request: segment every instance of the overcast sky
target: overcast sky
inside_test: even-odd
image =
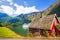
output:
[[[34,12],[42,11],[46,9],[51,5],[57,1],[58,0],[0,0],[0,12],[2,12],[8,14],[10,16],[16,16],[21,14],[25,14],[29,13]]]

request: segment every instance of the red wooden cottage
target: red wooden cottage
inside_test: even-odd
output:
[[[43,18],[38,19],[38,18],[33,21],[30,25],[29,30],[35,37],[36,35],[43,36],[53,36],[58,35],[58,32],[60,35],[59,31],[60,32],[59,28],[58,30],[56,26],[59,22],[56,15],[54,14],[47,16]]]

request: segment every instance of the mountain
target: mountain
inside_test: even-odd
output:
[[[21,14],[16,17],[26,18],[28,14]]]
[[[31,21],[27,19],[20,17],[14,17],[16,18],[12,18],[7,22],[13,23],[22,24],[26,23],[30,23]]]
[[[1,13],[0,11],[0,18],[5,17],[10,17],[5,13]]]
[[[9,20],[10,19],[12,18],[10,17],[5,13],[1,13],[0,11],[0,22],[4,22]]]
[[[58,1],[53,4],[47,9],[42,13],[46,16],[48,15],[55,14],[56,13],[59,18],[60,16],[60,1]]]
[[[17,17],[21,17],[32,21],[36,18],[41,18],[42,15],[40,14],[43,12],[31,12],[33,13],[23,14],[22,14]]]
[[[37,18],[41,18],[42,16],[42,12],[32,12],[34,13],[30,13],[27,17],[28,19],[33,21],[33,20]]]
[[[9,22],[14,23],[16,23],[20,21],[18,18],[13,18],[9,20]]]

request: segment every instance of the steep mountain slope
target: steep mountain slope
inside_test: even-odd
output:
[[[43,12],[31,12],[33,13],[23,14],[22,14],[17,17],[21,17],[32,21],[36,18],[41,18],[42,14],[41,13]]]
[[[28,16],[28,19],[32,20],[32,21],[36,18],[40,18],[41,16],[41,12],[32,12],[34,13],[30,13]]]
[[[46,10],[42,13],[45,15],[48,15],[56,13],[59,18],[60,16],[60,1],[55,2],[53,5],[52,5]]]

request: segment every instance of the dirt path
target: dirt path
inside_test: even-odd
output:
[[[1,40],[60,40],[60,38],[27,38],[29,39],[23,38],[25,39],[0,39]]]

